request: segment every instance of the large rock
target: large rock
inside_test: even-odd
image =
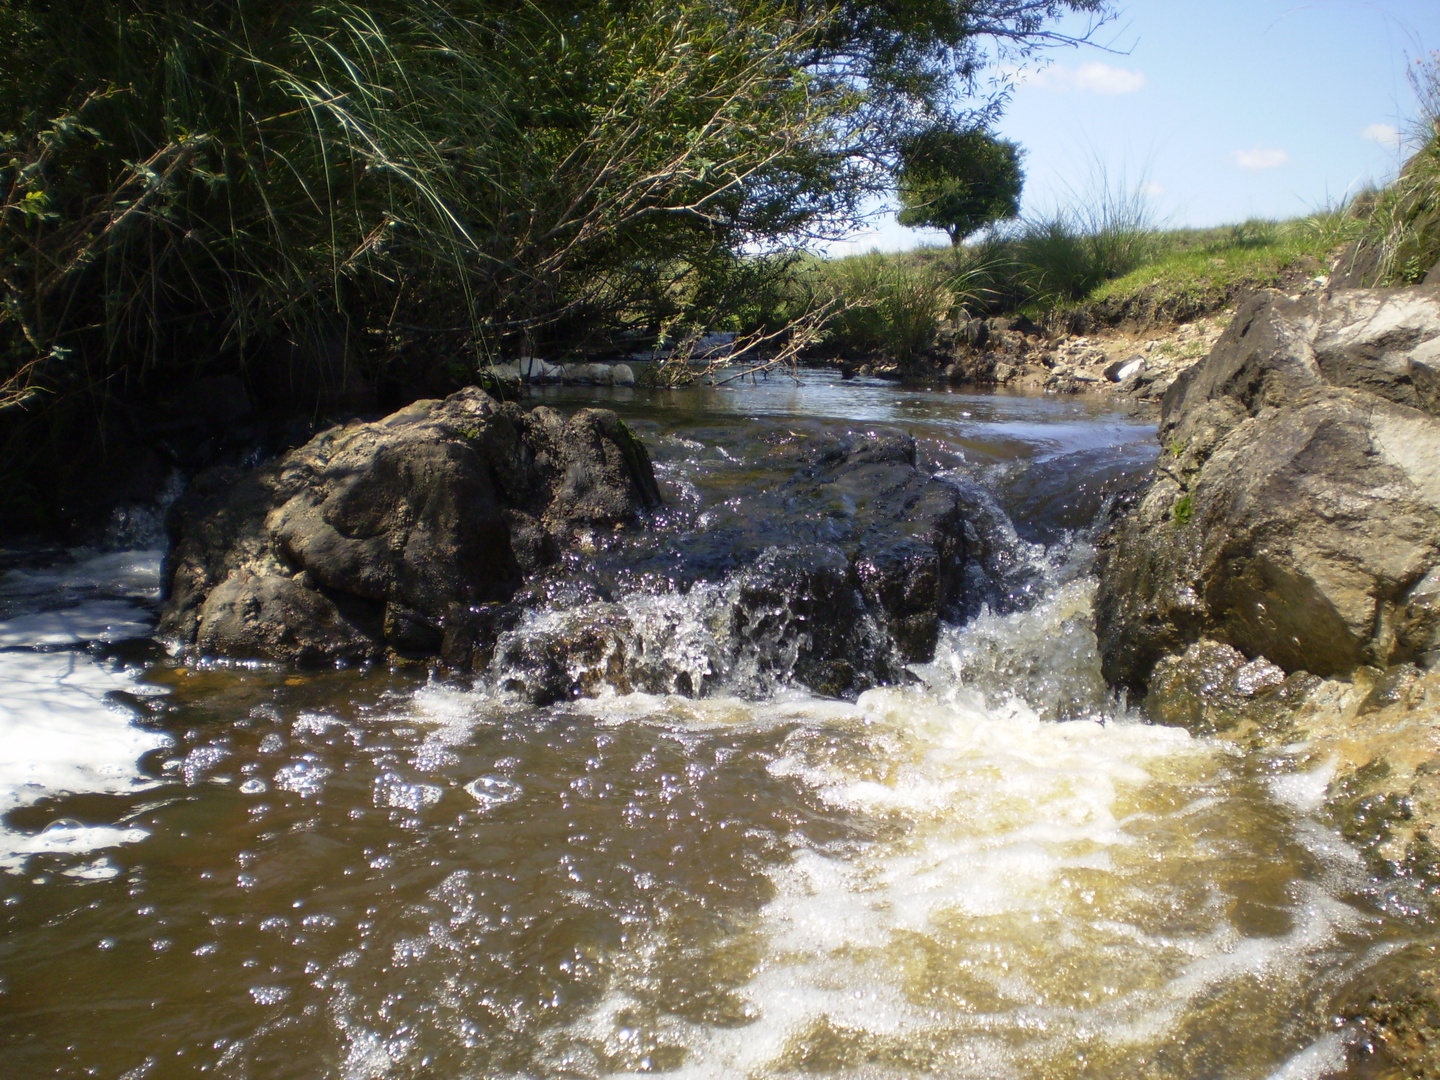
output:
[[[918,467],[915,442],[907,436],[870,437],[836,447],[790,480],[784,491],[785,502],[796,517],[815,522],[814,543],[835,547],[848,560],[867,606],[887,629],[901,659],[907,663],[931,658],[941,621],[959,621],[977,613],[983,605],[1006,611],[1034,574],[1007,517],[987,492],[969,480],[930,475]]]
[[[1179,379],[1163,401],[1160,437],[1164,451],[1153,483],[1102,554],[1097,620],[1106,677],[1113,683],[1141,691],[1161,657],[1178,655],[1201,638],[1231,646],[1250,658],[1264,656],[1284,669],[1326,676],[1433,655],[1440,641],[1435,569],[1440,559],[1440,289],[1352,290],[1297,300],[1267,292],[1243,307],[1209,356]]]
[[[524,580],[582,534],[628,521],[661,501],[645,449],[611,411],[587,409],[566,420],[549,408],[524,411],[470,388],[442,401],[420,401],[382,420],[329,429],[273,465],[246,472],[227,468],[201,475],[173,511],[167,599],[160,630],[211,655],[311,663],[366,660],[393,652],[420,657],[439,654],[448,625],[478,607],[509,600]]]
[[[476,612],[477,624],[449,634],[446,652],[459,656],[455,666],[488,669],[495,683],[537,704],[593,693],[603,684],[624,692],[703,694],[709,688],[759,696],[799,682],[826,696],[848,696],[902,676],[905,664],[931,659],[942,622],[962,620],[985,606],[1004,611],[1026,602],[1035,573],[1028,546],[1016,537],[1007,517],[985,490],[958,477],[932,475],[918,466],[915,442],[906,436],[863,436],[821,442],[802,462],[786,461],[791,474],[769,490],[756,492],[729,517],[678,536],[639,536],[603,556],[625,568],[617,578],[596,574],[598,559],[559,563],[536,584],[543,595],[525,612],[504,605]],[[655,589],[631,592],[623,582],[637,574]]]

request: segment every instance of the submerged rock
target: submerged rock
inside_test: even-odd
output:
[[[1372,1075],[1411,1078],[1415,1080],[1440,1080],[1440,946],[1426,940],[1399,945],[1380,959],[1357,984],[1346,989],[1331,1011],[1362,1033],[1376,1060]]]
[[[1009,520],[990,494],[972,482],[955,477],[929,475],[918,467],[916,444],[907,436],[870,436],[833,448],[789,481],[783,495],[793,514],[817,522],[818,540],[843,554],[868,608],[885,627],[903,663],[928,660],[933,653],[941,622],[967,619],[985,606],[1009,611],[1034,573]]]
[[[1269,292],[1245,305],[1205,361],[1185,374],[1165,397],[1160,431],[1165,452],[1152,485],[1102,554],[1097,620],[1106,677],[1114,684],[1143,691],[1157,662],[1205,638],[1230,646],[1249,658],[1264,657],[1286,671],[1328,676],[1430,656],[1440,643],[1432,574],[1440,560],[1440,425],[1434,372],[1440,359],[1440,289],[1358,290],[1294,300]]]
[[[1035,569],[1004,513],[984,489],[955,477],[931,475],[918,466],[915,442],[907,437],[869,435],[822,445],[772,489],[751,497],[733,519],[673,537],[638,536],[606,553],[619,578],[589,577],[596,567],[573,559],[554,566],[536,583],[540,596],[526,612],[496,607],[470,636],[452,634],[445,652],[461,667],[486,670],[492,683],[538,704],[601,691],[701,694],[709,690],[764,695],[799,683],[828,696],[844,697],[904,677],[905,665],[931,659],[942,623],[961,621],[985,607],[1006,611],[1027,600]],[[621,585],[640,561],[654,590]]]
[[[596,529],[611,529],[661,501],[645,449],[612,411],[587,409],[566,420],[547,407],[525,412],[472,388],[440,401],[419,401],[381,420],[332,428],[272,465],[248,472],[225,468],[201,475],[172,511],[173,545],[160,631],[213,655],[309,663],[364,660],[394,652],[425,657],[439,653],[447,627],[475,607],[510,600],[527,575],[554,560],[559,550]]]

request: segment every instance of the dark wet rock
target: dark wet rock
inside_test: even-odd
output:
[[[1362,1033],[1374,1059],[1364,1075],[1405,1077],[1414,1080],[1440,1080],[1440,947],[1428,941],[1409,942],[1383,956],[1338,997],[1332,1011]]]
[[[728,600],[727,636],[729,669],[741,668],[746,676],[779,686],[796,679],[818,693],[837,697],[862,691],[897,674],[887,641],[877,631],[857,572],[841,549],[832,545],[770,549],[735,579]]]
[[[1182,655],[1163,658],[1153,670],[1144,710],[1155,721],[1187,729],[1196,734],[1234,733],[1247,724],[1265,723],[1270,707],[1283,711],[1294,694],[1276,694],[1286,683],[1286,674],[1262,656],[1250,661],[1234,647],[1205,639],[1190,645]],[[1297,675],[1307,689],[1313,676]]]
[[[383,653],[374,617],[380,613],[361,603],[345,605],[291,577],[241,568],[228,575],[208,594],[197,615],[196,646],[202,654],[226,656],[241,659],[283,659],[310,666],[339,662],[361,662]],[[348,618],[341,605],[352,608]]]
[[[1020,557],[1021,544],[993,498],[976,484],[957,478],[928,475],[917,467],[915,441],[905,436],[873,436],[834,448],[788,482],[783,498],[796,518],[814,520],[818,542],[836,547],[850,563],[865,600],[889,634],[903,661],[928,660],[933,653],[940,621],[958,621],[976,613],[985,604],[1003,610],[1012,591],[1021,587],[1030,565]]]
[[[521,632],[504,635],[496,645],[493,662],[500,688],[539,706],[570,698],[596,695],[607,687],[621,694],[638,691],[665,692],[672,688],[662,685],[663,675],[645,664],[643,649],[631,616],[618,604],[587,605],[571,618],[544,620],[540,625],[526,624]]]
[[[1421,584],[1440,562],[1440,431],[1428,380],[1440,348],[1440,289],[1346,291],[1294,300],[1270,292],[1246,304],[1206,360],[1182,376],[1164,399],[1159,439],[1167,449],[1142,503],[1118,528],[1102,556],[1097,621],[1106,676],[1113,684],[1143,690],[1157,661],[1205,638],[1231,646],[1249,658],[1264,656],[1285,670],[1328,676],[1433,655],[1439,637],[1432,590]]]
[[[167,570],[168,596],[160,630],[211,654],[307,663],[367,659],[392,651],[405,655],[432,656],[443,650],[447,626],[473,609],[510,600],[525,580],[578,538],[633,520],[642,509],[659,506],[659,494],[645,450],[612,412],[587,409],[566,420],[547,408],[524,412],[472,388],[440,401],[420,401],[379,421],[330,428],[271,466],[245,472],[227,468],[202,475],[172,511],[174,546]]]
[[[447,651],[458,650],[508,690],[539,704],[594,692],[603,684],[622,691],[694,694],[722,687],[733,693],[764,694],[799,682],[824,695],[843,697],[904,677],[904,664],[931,659],[942,621],[960,621],[986,606],[1005,611],[1027,602],[1035,575],[1031,552],[989,493],[963,477],[929,474],[917,466],[915,443],[906,436],[870,436],[825,441],[804,459],[785,462],[790,478],[679,542],[645,534],[584,560],[571,556],[552,567],[534,587],[541,594],[518,620],[495,607],[482,615],[492,622],[510,620],[492,648],[483,632],[447,631]],[[638,573],[649,585],[635,594],[620,583]]]

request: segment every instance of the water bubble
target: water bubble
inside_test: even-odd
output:
[[[464,790],[474,798],[479,805],[482,812],[487,813],[516,800],[523,795],[523,789],[518,783],[503,777],[491,775],[478,778],[465,785]]]
[[[325,780],[332,772],[331,768],[308,761],[299,761],[281,768],[274,774],[274,782],[279,789],[291,791],[304,797],[309,797],[319,794],[323,789]]]
[[[229,755],[229,749],[210,745],[193,748],[181,763],[182,776],[187,786],[192,786],[202,779],[206,771],[212,768]]]
[[[288,998],[290,992],[288,988],[277,986],[262,986],[251,987],[249,993],[258,1005],[271,1005],[281,1003]]]
[[[386,806],[418,812],[438,802],[443,794],[443,789],[432,785],[407,783],[403,778],[394,773],[386,773],[376,779],[374,787],[374,802],[376,806]]]
[[[245,794],[258,794],[263,793],[268,790],[269,785],[263,780],[258,778],[249,778],[239,786],[239,790]]]

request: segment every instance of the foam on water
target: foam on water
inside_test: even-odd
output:
[[[137,672],[102,663],[83,649],[55,647],[121,640],[148,635],[154,619],[138,602],[158,596],[159,552],[108,552],[44,569],[12,569],[0,581],[0,598],[21,611],[0,622],[0,810],[0,815],[48,796],[63,793],[117,793],[142,789],[153,782],[137,770],[140,756],[169,744],[166,736],[136,727],[133,712],[114,698],[115,693],[156,694],[157,689],[137,681]],[[0,828],[0,867],[19,873],[36,854],[82,854],[143,839],[143,830],[105,827],[52,828],[34,836]],[[72,875],[92,880],[109,875],[103,865]],[[24,606],[67,605],[26,611]]]
[[[153,619],[148,611],[127,600],[94,600],[77,607],[31,613],[0,621],[0,648],[58,646],[94,641],[108,643],[145,636],[152,629]]]
[[[0,597],[55,597],[77,592],[100,592],[129,595],[153,600],[159,596],[163,549],[154,549],[82,553],[80,558],[39,568],[14,568],[0,575]]]
[[[1020,689],[1033,686],[1045,712],[1091,700],[1097,658],[1074,623],[1087,617],[1091,585],[1077,581],[1028,613],[982,619],[947,636],[921,687],[872,690],[852,704],[809,698],[755,703],[629,695],[575,705],[612,723],[650,722],[703,732],[724,724],[789,731],[768,770],[799,781],[838,812],[883,822],[882,840],[817,847],[798,842],[789,859],[770,871],[775,895],[737,937],[759,954],[742,992],[748,1020],[740,1027],[693,1024],[646,1005],[644,963],[632,983],[617,985],[568,1035],[649,1070],[651,1060],[625,1048],[657,1043],[685,1049],[672,1075],[688,1078],[785,1075],[827,1067],[831,1075],[984,1077],[1085,1075],[1085,1061],[1112,1060],[1116,1075],[1147,1075],[1133,1063],[1184,1040],[1197,1015],[1244,1016],[1256,995],[1299,990],[1312,965],[1367,920],[1326,885],[1354,857],[1336,835],[1302,816],[1315,808],[1310,775],[1276,792],[1298,813],[1297,830],[1327,833],[1336,866],[1267,891],[1253,884],[1251,859],[1228,832],[1228,794],[1241,780],[1227,751],[1179,730],[1129,721],[1109,708],[1066,722],[1044,721]],[[1315,1031],[1272,1075],[1312,1080],[1344,1060],[1339,1037]],[[1264,913],[1241,918],[1251,888],[1268,892]],[[1010,691],[996,704],[966,682]],[[1009,681],[1017,663],[1038,677]]]

